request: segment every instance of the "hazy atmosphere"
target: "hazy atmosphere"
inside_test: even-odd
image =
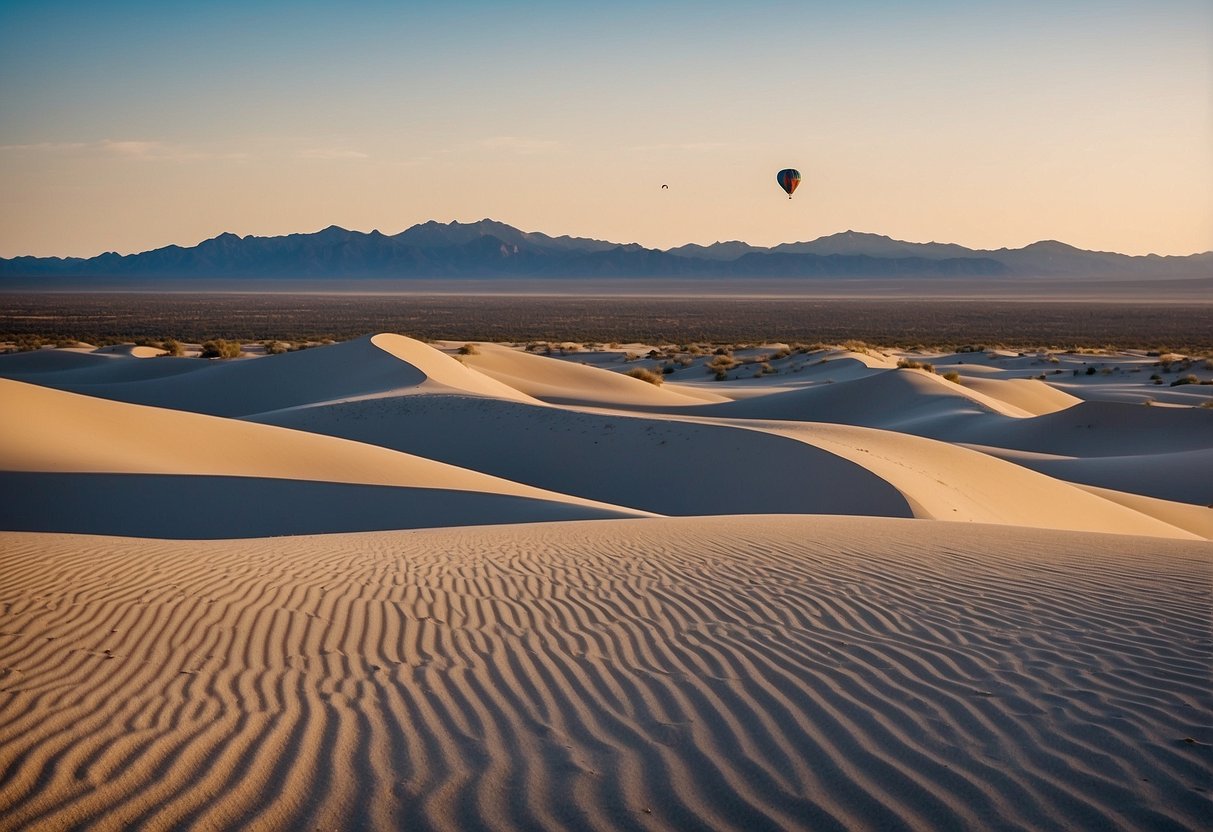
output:
[[[0,256],[126,254],[173,243],[189,245],[222,232],[271,235],[338,226],[395,233],[419,221],[498,219],[523,229],[667,246],[734,238],[765,246],[855,228],[913,241],[941,240],[990,249],[1056,238],[1080,247],[1132,253],[1188,254],[1213,248],[1213,11],[1206,1],[1152,3],[861,3],[651,4],[423,4],[231,3],[204,4],[6,2],[0,15]],[[789,165],[805,174],[794,200],[779,199],[773,172]]]

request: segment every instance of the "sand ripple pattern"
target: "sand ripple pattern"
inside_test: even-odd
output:
[[[197,829],[1184,829],[1208,822],[1213,773],[1210,687],[1213,545],[915,521],[806,517],[733,517],[608,521],[214,542],[142,540],[7,533],[0,537],[0,828]]]

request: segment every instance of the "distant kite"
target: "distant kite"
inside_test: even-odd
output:
[[[668,189],[669,186],[666,184],[661,185],[662,189]]]
[[[777,175],[777,182],[785,191],[791,200],[794,191],[800,183],[802,178],[800,172],[794,169],[783,169]]]

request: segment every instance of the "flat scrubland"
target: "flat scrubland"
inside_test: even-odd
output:
[[[11,352],[0,365],[0,829],[1196,829],[1207,823],[1213,786],[1213,366],[1207,320],[1180,308],[1090,314],[1019,304],[1016,317],[930,304],[827,305],[811,312],[745,304],[566,306],[499,300],[274,300],[80,296],[58,307],[4,306]],[[426,328],[349,338],[377,314],[385,322],[421,315]],[[866,325],[904,327],[863,340]],[[72,343],[40,348],[34,336]]]
[[[1165,296],[1152,300],[1104,301],[1097,294],[1086,300],[958,299],[892,295],[873,299],[697,297],[691,288],[684,297],[638,297],[458,295],[44,293],[0,294],[0,340],[84,341],[97,344],[147,339],[344,340],[377,331],[404,332],[423,339],[454,338],[494,341],[524,340],[726,342],[766,340],[838,343],[852,338],[884,346],[959,346],[973,342],[1021,347],[1075,347],[1166,348],[1191,352],[1213,352],[1213,301],[1166,302]]]

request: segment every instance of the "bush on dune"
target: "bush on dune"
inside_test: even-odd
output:
[[[205,358],[231,359],[241,356],[241,343],[234,341],[229,341],[222,339],[214,339],[202,342],[200,357]]]
[[[906,358],[900,358],[897,363],[898,369],[920,369],[930,373],[935,373],[935,368],[932,364]]]
[[[647,382],[656,386],[660,386],[664,381],[663,375],[644,368],[634,368],[626,373],[627,377],[635,378]]]

